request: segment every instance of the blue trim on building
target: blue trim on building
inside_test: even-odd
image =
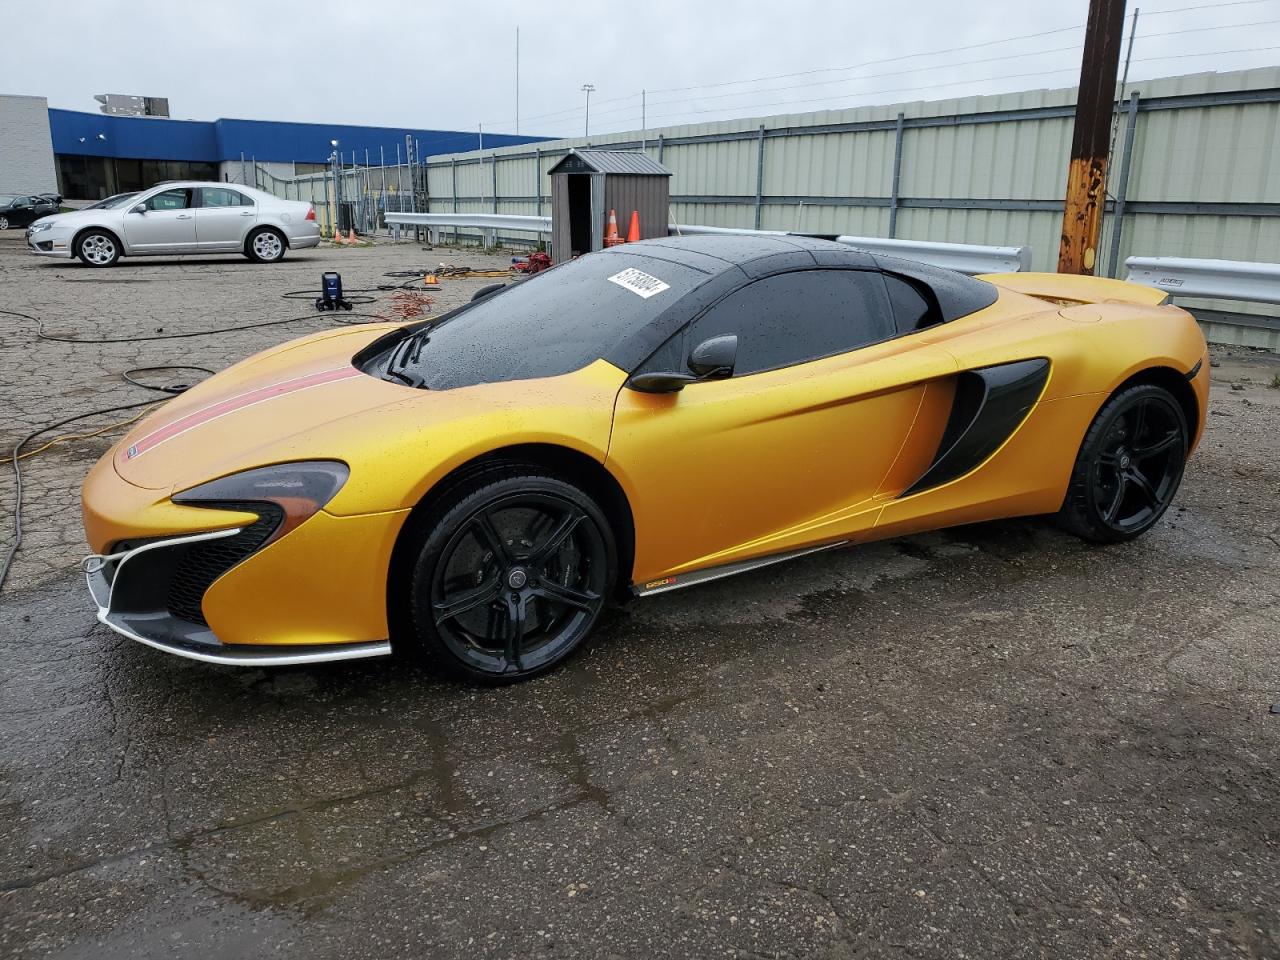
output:
[[[325,163],[332,151],[330,140],[337,139],[344,154],[353,150],[361,163],[366,149],[375,164],[381,146],[389,162],[394,162],[397,143],[403,149],[406,134],[416,140],[422,156],[479,149],[479,135],[475,132],[227,119],[198,121],[104,115],[52,108],[48,109],[54,154],[141,159],[219,162],[253,157],[262,162]],[[484,138],[485,148],[544,141],[551,138],[487,133]]]

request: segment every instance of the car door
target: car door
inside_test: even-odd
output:
[[[196,246],[200,252],[237,251],[242,249],[248,231],[255,221],[256,211],[254,201],[245,194],[229,187],[200,187],[200,203],[195,212]]]
[[[59,212],[59,204],[51,199],[40,197],[33,197],[33,202],[35,206],[34,215],[34,219],[38,219]]]
[[[683,367],[692,348],[712,337],[733,333],[739,340],[736,370],[729,379],[691,383],[678,393],[652,394],[625,387],[619,394],[607,463],[626,488],[635,519],[635,581],[639,583],[848,538],[873,526],[887,492],[907,486],[936,449],[941,429],[912,430],[924,408],[932,412],[921,423],[938,423],[932,411],[945,408],[956,364],[950,354],[913,336],[898,338],[883,280],[876,270],[800,270],[754,280],[713,305],[637,370]]]
[[[30,225],[37,217],[36,210],[36,202],[34,197],[18,197],[6,215],[10,225],[14,227]]]
[[[191,253],[196,251],[196,239],[193,203],[195,190],[187,187],[177,187],[157,192],[139,203],[131,205],[124,216],[124,232],[129,251],[134,254]]]

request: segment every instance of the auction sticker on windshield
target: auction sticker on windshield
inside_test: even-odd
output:
[[[629,268],[607,278],[608,280],[646,299],[670,288],[669,284],[657,278],[647,274],[635,268]]]

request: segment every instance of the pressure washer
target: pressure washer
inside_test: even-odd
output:
[[[353,308],[353,303],[343,297],[342,279],[338,272],[326,272],[322,274],[321,291],[321,297],[317,298],[315,302],[316,309],[321,311],[328,310],[336,311],[340,308],[350,312]]]

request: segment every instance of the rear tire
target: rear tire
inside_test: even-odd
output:
[[[254,230],[248,237],[245,244],[245,255],[251,260],[258,263],[273,263],[278,262],[284,258],[287,247],[287,243],[283,235],[273,228],[267,227]]]
[[[76,256],[89,267],[101,268],[113,266],[120,258],[120,244],[118,239],[109,232],[94,229],[81,235],[76,244]]]
[[[554,668],[572,655],[595,629],[617,577],[617,548],[611,528],[601,508],[585,492],[531,465],[514,464],[488,470],[454,485],[410,533],[411,574],[407,578],[407,617],[415,652],[430,668],[474,683],[502,684],[525,680]]]
[[[1066,530],[1090,541],[1112,543],[1133,539],[1150,529],[1169,507],[1182,479],[1189,446],[1189,434],[1185,416],[1176,399],[1161,387],[1145,383],[1125,389],[1108,400],[1093,421],[1081,445],[1058,521]]]

